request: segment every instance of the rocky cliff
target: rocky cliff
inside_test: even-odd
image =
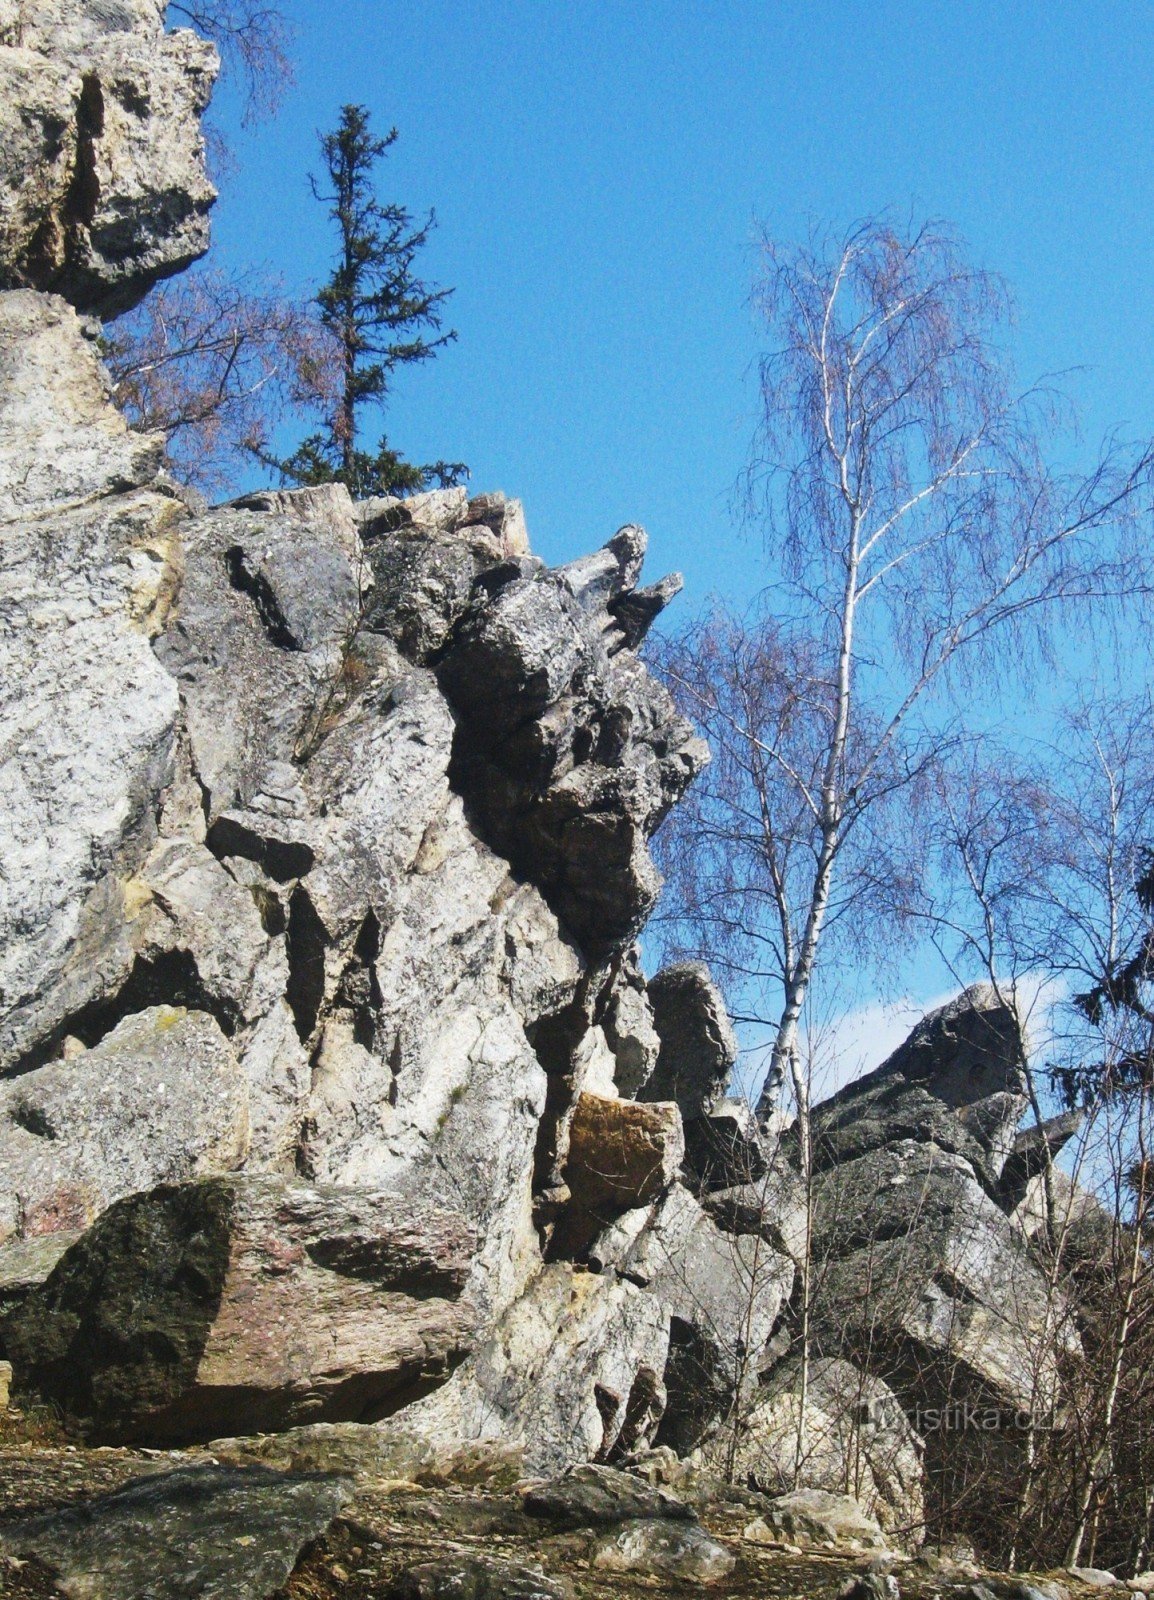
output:
[[[645,533],[629,525],[588,556],[551,570],[532,554],[518,501],[457,491],[354,504],[342,488],[260,493],[205,511],[164,474],[162,440],[133,433],[110,405],[89,314],[113,315],[205,249],[209,203],[198,122],[214,73],[212,50],[186,31],[166,34],[151,0],[0,4],[0,286],[0,1307],[18,1395],[50,1397],[86,1436],[181,1444],[230,1431],[376,1421],[447,1448],[486,1439],[518,1450],[533,1473],[670,1444],[765,1482],[791,1477],[783,1441],[811,1407],[815,1479],[861,1493],[895,1535],[915,1540],[922,1522],[921,1443],[910,1416],[963,1373],[1001,1406],[1031,1404],[1031,1336],[1046,1296],[1012,1212],[1027,1180],[1016,1020],[982,994],[929,1021],[899,1056],[821,1110],[814,1238],[828,1269],[815,1319],[820,1374],[799,1391],[790,1304],[808,1230],[788,1137],[770,1137],[724,1089],[737,1049],[721,998],[703,968],[642,975],[636,942],[660,887],[647,842],[709,755],[636,652],[679,580],[642,585]],[[881,1239],[891,1295],[862,1307]]]

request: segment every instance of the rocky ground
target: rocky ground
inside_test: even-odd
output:
[[[942,1600],[951,1595],[977,1600],[1074,1600],[1103,1591],[1065,1574],[994,1575],[938,1555],[904,1556],[756,1541],[758,1512],[770,1503],[752,1492],[736,1491],[734,1501],[701,1504],[694,1523],[669,1520],[658,1525],[678,1535],[696,1527],[735,1558],[731,1569],[705,1584],[700,1576],[658,1571],[605,1569],[597,1558],[623,1525],[575,1526],[526,1513],[524,1485],[440,1484],[358,1480],[340,1513],[323,1534],[305,1545],[286,1584],[276,1590],[274,1600],[368,1600],[410,1593],[470,1600],[622,1600],[636,1596],[686,1597],[707,1594],[779,1600],[828,1600],[849,1594],[863,1578],[872,1586],[855,1592],[864,1600],[894,1595],[884,1580],[892,1578],[905,1600]],[[66,1443],[51,1420],[9,1414],[0,1430],[0,1535],[33,1517],[83,1503],[147,1476],[157,1480],[177,1468],[210,1466],[215,1458],[204,1450],[166,1451],[108,1447],[89,1449]],[[0,1594],[7,1600],[57,1600],[61,1592],[49,1567],[37,1560],[0,1555]],[[403,1589],[404,1575],[431,1563],[464,1569],[478,1560],[496,1574],[496,1588]],[[190,1574],[187,1587],[159,1587],[155,1592],[244,1600],[248,1587],[197,1588]],[[501,1576],[509,1566],[538,1574],[527,1589]],[[70,1585],[65,1592],[75,1596],[116,1596],[118,1589]]]

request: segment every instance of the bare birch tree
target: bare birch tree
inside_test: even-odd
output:
[[[760,363],[761,427],[749,479],[751,502],[762,514],[773,575],[770,603],[804,645],[817,748],[802,767],[784,740],[764,739],[740,723],[733,731],[772,775],[763,832],[777,832],[781,819],[804,818],[805,891],[795,905],[778,892],[773,908],[785,957],[760,1114],[770,1111],[787,1076],[804,1098],[797,1033],[851,841],[893,787],[895,771],[917,776],[948,725],[941,697],[951,685],[980,686],[989,667],[1061,605],[1123,597],[1148,584],[1136,521],[1154,455],[1106,447],[1088,474],[1073,479],[1047,467],[1044,452],[1049,409],[1040,391],[1017,393],[998,342],[1009,312],[999,281],[971,267],[951,232],[936,226],[902,231],[883,221],[867,221],[831,247],[822,237],[790,250],[766,238],[755,298],[774,346]]]

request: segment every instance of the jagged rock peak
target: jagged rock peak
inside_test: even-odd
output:
[[[216,193],[207,176],[199,118],[207,104],[220,62],[214,47],[191,31],[164,32],[162,0],[0,0],[0,288],[30,287],[59,293],[83,312],[111,318],[137,303],[154,281],[187,267],[209,247],[208,214]]]
[[[709,757],[708,748],[634,653],[648,625],[681,584],[679,578],[643,591],[636,588],[646,542],[644,530],[629,524],[593,555],[551,570],[509,561],[493,567],[471,590],[451,642],[437,663],[438,677],[456,712],[461,733],[454,777],[494,846],[533,881],[590,957],[600,963],[632,943],[654,905],[661,883],[647,848],[648,840]]]
[[[906,1410],[948,1399],[957,1377],[1004,1408],[1058,1385],[1060,1359],[1039,1374],[1030,1342],[1054,1302],[1028,1253],[1030,1186],[1066,1126],[1013,1138],[1023,1107],[1019,1020],[990,991],[971,991],[927,1018],[886,1064],[814,1111],[816,1184],[807,1205],[787,1137],[772,1140],[724,1090],[736,1047],[720,996],[700,968],[673,968],[646,985],[635,944],[660,887],[648,841],[709,754],[636,650],[681,579],[639,587],[646,534],[630,523],[593,554],[552,570],[532,554],[519,501],[457,489],[354,504],[342,487],[253,494],[205,512],[162,475],[162,441],[134,434],[110,406],[88,314],[113,315],[205,249],[210,200],[197,121],[217,67],[213,50],[189,33],[164,34],[160,0],[0,0],[0,358],[0,1272],[0,1307],[18,1394],[44,1394],[106,1436],[173,1438],[384,1415],[430,1448],[511,1450],[533,1474],[627,1457],[655,1441],[682,1452],[704,1448],[759,1390],[770,1401],[741,1447],[772,1454],[782,1415],[823,1410],[851,1451],[867,1445],[881,1505],[917,1510],[919,1469],[908,1427],[894,1427],[900,1482],[880,1493],[891,1460],[844,1397],[893,1393]],[[803,1400],[792,1379],[788,1309],[811,1218],[822,1283],[813,1307],[814,1352],[829,1380]]]
[[[995,1190],[1027,1103],[1023,1065],[1025,1047],[1021,1022],[1012,1004],[989,985],[975,985],[925,1016],[882,1065],[847,1085],[814,1110],[815,1158],[821,1167],[849,1159],[903,1138],[928,1140],[969,1160],[989,1191]]]

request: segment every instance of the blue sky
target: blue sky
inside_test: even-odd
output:
[[[1081,409],[1087,448],[1116,425],[1132,436],[1154,433],[1154,206],[1154,5],[1086,0],[1076,6],[840,0],[645,0],[487,0],[469,5],[449,0],[288,0],[297,31],[298,82],[275,121],[243,135],[227,84],[218,103],[238,159],[216,212],[217,260],[272,269],[297,289],[318,283],[328,271],[330,239],[305,177],[342,102],[359,101],[401,136],[382,171],[381,192],[418,212],[435,205],[440,224],[421,262],[427,277],[457,288],[449,310],[461,338],[433,364],[405,375],[387,418],[391,441],[415,459],[466,459],[477,491],[500,488],[523,499],[535,549],[553,563],[600,545],[623,521],[640,521],[650,530],[650,578],[677,567],[686,575],[685,612],[716,590],[741,600],[761,587],[763,568],[757,533],[740,529],[730,507],[753,429],[758,331],[747,305],[758,224],[791,241],[815,222],[840,227],[881,208],[954,222],[978,263],[1006,276],[1019,308],[1013,349],[1023,380],[1062,370]],[[920,959],[904,980],[921,1001],[950,985],[937,964]]]
[[[461,339],[433,365],[405,375],[389,417],[390,436],[410,455],[467,459],[477,490],[499,487],[523,498],[535,547],[551,561],[570,559],[633,519],[650,529],[652,568],[684,570],[690,606],[715,587],[742,596],[759,587],[759,543],[734,525],[730,499],[752,428],[758,332],[746,305],[757,221],[792,240],[814,220],[841,226],[882,207],[947,218],[960,228],[978,261],[1008,278],[1020,309],[1015,351],[1024,377],[1079,367],[1071,379],[1091,442],[1113,425],[1154,432],[1152,265],[1154,258],[1154,8],[1148,4],[915,3],[585,0],[344,0],[339,6],[289,0],[297,31],[298,83],[276,121],[236,140],[238,166],[216,211],[217,258],[269,267],[300,287],[324,277],[330,240],[304,176],[316,157],[316,129],[331,126],[340,103],[359,100],[401,135],[382,172],[382,191],[417,210],[435,205],[440,226],[423,259],[428,276],[456,289],[450,312]],[[225,124],[234,119],[227,86],[219,101]]]

